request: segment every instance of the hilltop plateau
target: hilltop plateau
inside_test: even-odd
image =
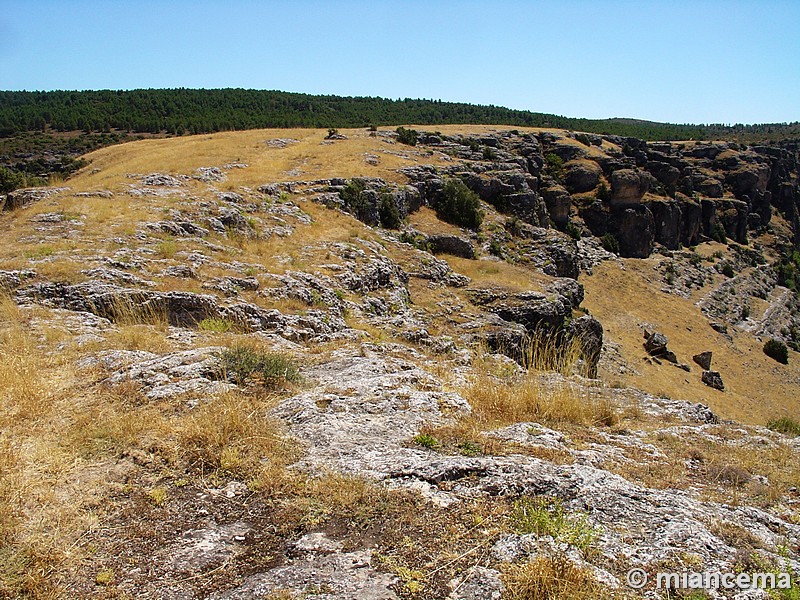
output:
[[[525,127],[444,124],[395,128],[250,130],[142,140],[101,148],[83,156],[74,175],[56,186],[15,189],[2,198],[0,218],[0,395],[0,597],[139,598],[620,598],[701,597],[626,584],[627,571],[793,572],[796,584],[777,598],[794,598],[800,588],[800,286],[798,142],[646,141],[627,136]],[[702,597],[733,598],[729,589]]]

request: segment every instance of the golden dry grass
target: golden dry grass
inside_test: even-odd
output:
[[[794,382],[800,380],[800,356],[793,352],[788,365],[781,365],[763,354],[760,342],[748,334],[729,327],[734,339],[730,342],[710,327],[707,319],[693,301],[661,292],[660,274],[653,268],[657,259],[627,259],[623,270],[614,263],[605,263],[597,267],[593,275],[580,278],[586,289],[585,306],[603,323],[606,340],[620,344],[622,355],[640,374],[624,377],[624,384],[655,394],[707,404],[719,415],[746,423],[763,425],[771,418],[800,411],[800,399]],[[686,373],[668,364],[657,365],[646,362],[641,327],[642,323],[649,323],[668,337],[670,349],[676,353],[680,361],[690,364],[692,372]],[[704,385],[700,379],[701,369],[691,361],[693,355],[706,350],[713,351],[712,369],[721,372],[726,390],[721,392]]]
[[[538,556],[521,565],[510,565],[503,571],[503,581],[506,587],[504,598],[511,600],[595,600],[599,598],[614,598],[614,592],[599,584],[589,570],[576,566],[567,556]]]

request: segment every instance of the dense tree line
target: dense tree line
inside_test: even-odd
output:
[[[65,131],[151,133],[183,134],[272,127],[355,127],[413,123],[430,125],[468,123],[562,128],[595,133],[623,135],[649,140],[701,139],[717,138],[743,140],[800,137],[800,123],[757,125],[679,125],[624,119],[593,120],[508,109],[502,107],[419,99],[386,99],[375,97],[346,97],[302,94],[276,91],[233,89],[148,89],[125,91],[58,91],[46,92],[0,91],[0,136],[10,136],[25,131]]]

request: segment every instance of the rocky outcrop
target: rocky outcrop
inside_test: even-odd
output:
[[[475,252],[473,246],[469,241],[454,235],[441,235],[428,236],[425,241],[431,252],[438,254],[442,253],[469,259],[475,259]]]
[[[627,205],[639,203],[650,188],[650,177],[645,173],[631,169],[620,169],[614,171],[611,175],[611,182],[612,202],[617,205]]]
[[[565,174],[564,179],[564,184],[569,192],[574,194],[588,192],[597,187],[600,182],[600,178],[602,174],[602,170],[597,163],[587,160],[575,160],[569,162],[564,165]]]
[[[124,288],[109,284],[90,282],[73,285],[47,282],[18,289],[16,297],[19,302],[32,302],[75,311],[88,312],[115,321],[136,320],[148,322],[165,321],[174,326],[194,328],[206,319],[216,319],[227,320],[246,331],[273,331],[290,340],[303,340],[328,336],[345,329],[346,325],[341,317],[321,311],[309,311],[304,315],[285,315],[276,309],[266,310],[252,304],[242,303],[227,305],[220,304],[216,296],[173,291],[165,292]]]
[[[1,208],[5,211],[9,211],[19,209],[68,190],[70,189],[66,187],[40,187],[36,188],[28,188],[18,189],[8,193],[5,198],[5,202]]]

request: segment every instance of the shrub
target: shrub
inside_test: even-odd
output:
[[[476,230],[481,226],[484,215],[480,208],[480,200],[477,194],[471,190],[459,179],[448,179],[442,191],[441,197],[436,203],[435,209],[438,217],[446,222]]]
[[[602,201],[607,202],[611,200],[611,192],[608,186],[604,180],[599,186],[596,195],[597,199]]]
[[[412,146],[416,146],[418,139],[418,131],[411,129],[407,129],[403,127],[398,127],[396,131],[398,135],[398,141],[401,143]]]
[[[725,230],[721,223],[716,222],[713,227],[711,234],[712,239],[720,243],[727,244],[727,235]]]
[[[763,351],[766,355],[783,364],[788,364],[788,349],[785,343],[776,339],[770,339],[763,345]]]
[[[545,162],[551,175],[555,178],[559,180],[563,179],[563,170],[564,162],[561,157],[553,153],[549,153],[545,155]]]
[[[607,233],[601,237],[601,241],[603,248],[610,252],[615,254],[619,254],[619,243],[615,236],[611,233]]]
[[[733,268],[731,264],[726,262],[722,267],[721,272],[724,275],[729,278],[733,278],[735,274]]]
[[[497,156],[496,151],[492,148],[486,145],[483,149],[483,156],[484,160],[495,160]]]
[[[198,329],[202,331],[221,333],[225,333],[230,331],[234,328],[234,324],[232,322],[222,318],[214,318],[210,317],[202,320],[198,323]]]
[[[504,258],[504,249],[502,244],[497,238],[493,238],[490,243],[489,247],[489,251],[491,254],[500,258]]]
[[[387,193],[381,193],[378,209],[379,219],[382,227],[389,229],[398,229],[402,222],[398,208],[391,194]]]
[[[287,382],[298,382],[300,378],[299,368],[292,358],[282,354],[265,351],[245,346],[237,346],[225,350],[221,353],[222,367],[226,374],[240,384],[250,380],[261,384],[269,388],[276,388]]]
[[[566,224],[565,231],[572,239],[577,241],[581,239],[582,233],[580,227],[571,221]]]
[[[361,179],[355,178],[350,180],[340,194],[346,209],[357,218],[363,221],[368,215],[370,206],[363,193],[366,189],[366,183]]]
[[[788,417],[783,417],[771,420],[767,424],[767,428],[781,433],[790,434],[796,436],[800,436],[800,422],[794,420]]]

